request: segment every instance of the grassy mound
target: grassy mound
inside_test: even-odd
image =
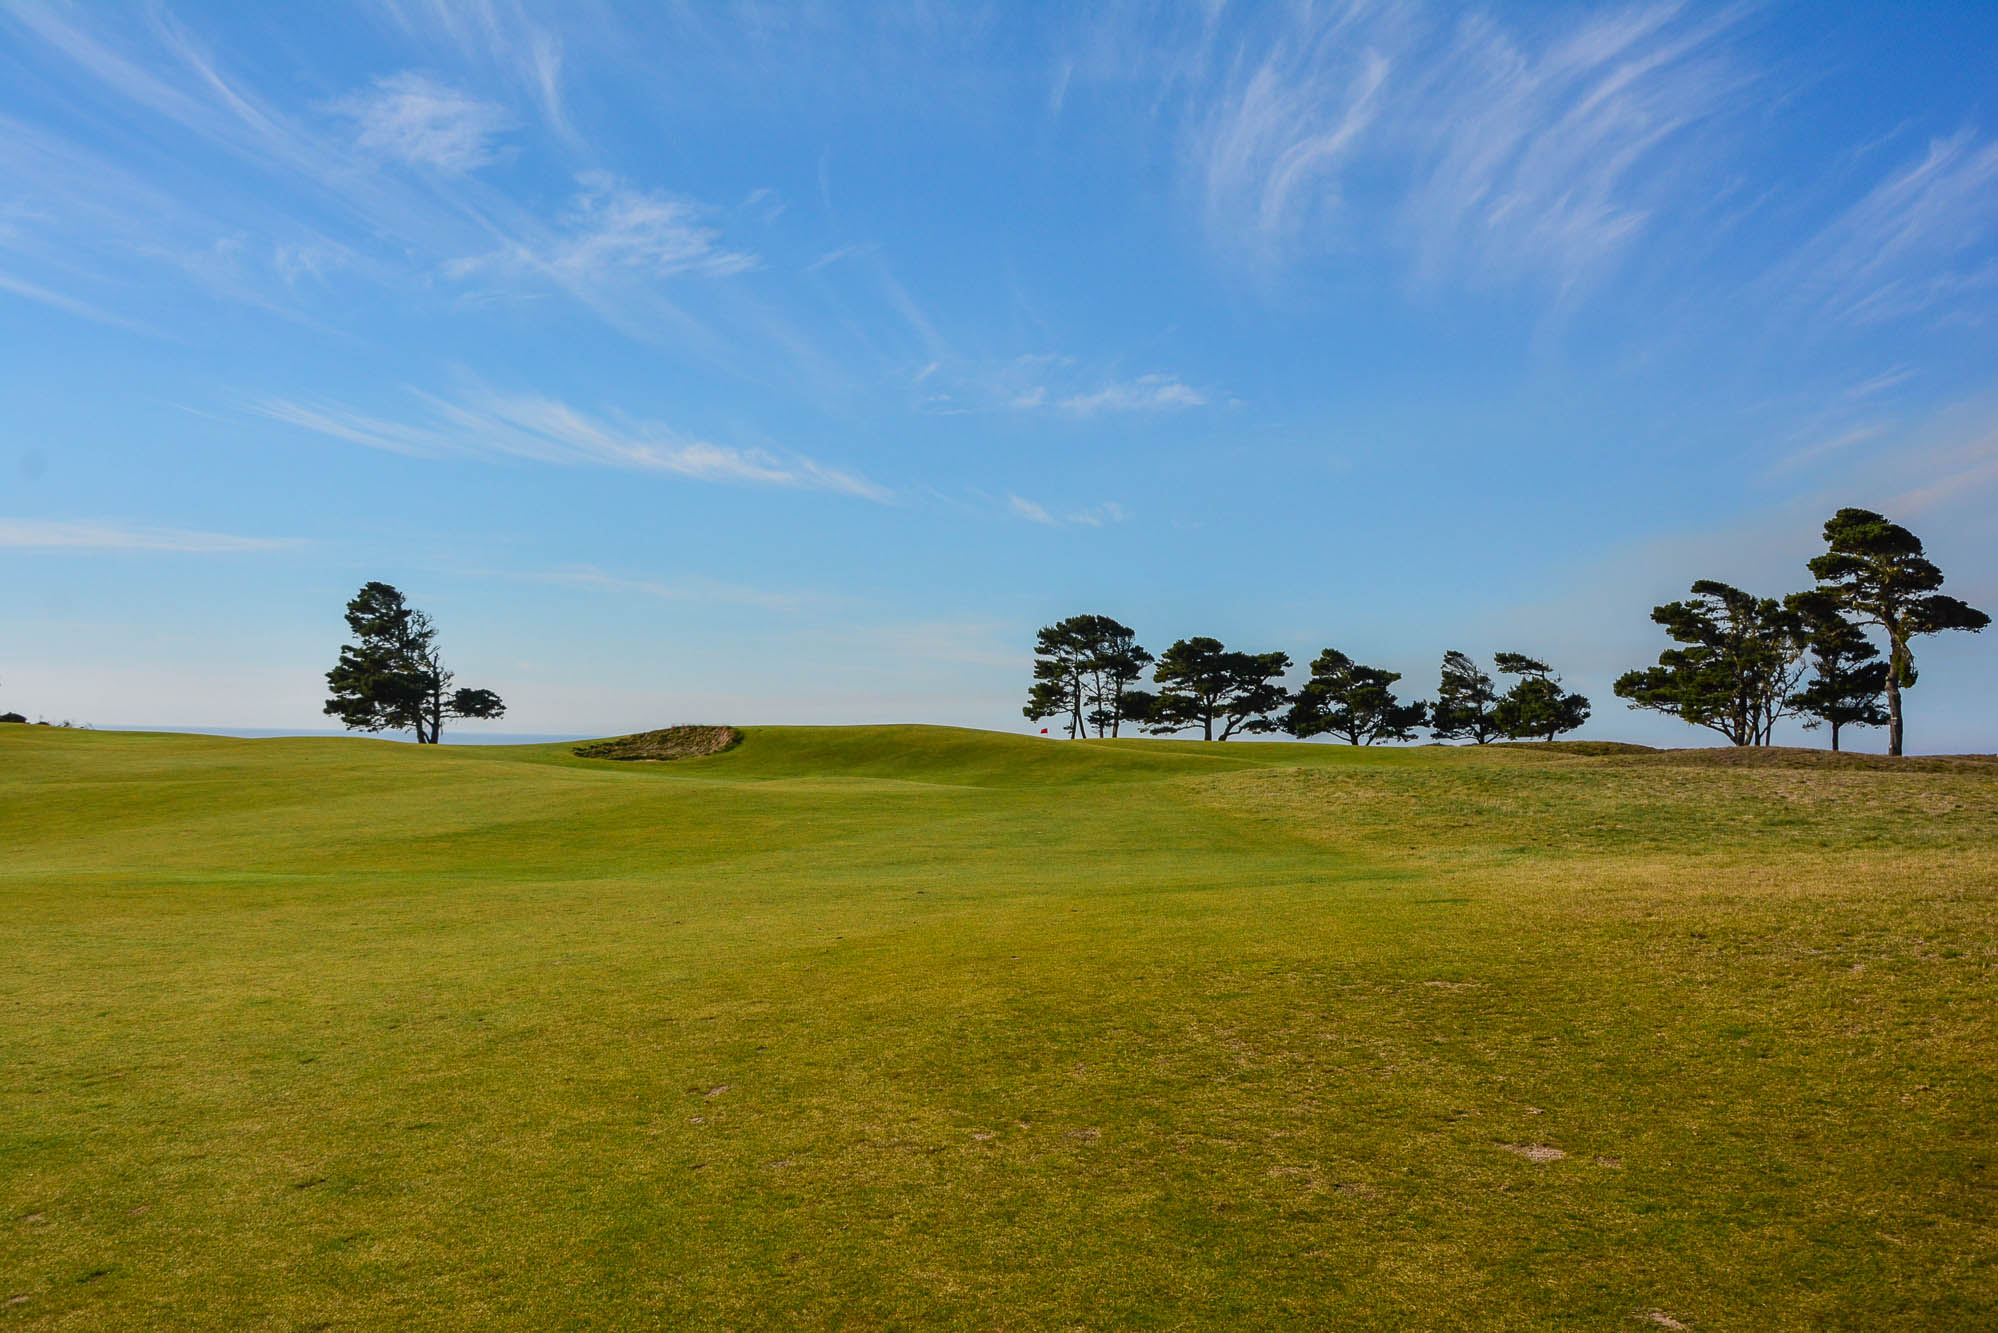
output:
[[[1998,767],[1734,762],[1617,752],[1131,741],[1075,744],[936,728],[745,728],[733,749],[670,763],[609,764],[550,747],[417,747],[357,739],[241,739],[0,728],[0,1303],[17,1324],[54,1327],[1638,1327],[1652,1312],[1696,1328],[1991,1327],[1998,1319],[1998,1225],[1989,1202],[1998,1048]]]
[[[740,742],[741,735],[734,727],[724,726],[680,725],[669,728],[624,736],[577,746],[572,752],[579,757],[625,761],[666,761],[710,756],[731,748]]]

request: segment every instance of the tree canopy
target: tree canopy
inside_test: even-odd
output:
[[[1179,640],[1159,656],[1154,674],[1159,691],[1147,701],[1146,729],[1162,735],[1199,726],[1206,740],[1226,740],[1237,734],[1263,734],[1279,729],[1271,714],[1284,706],[1290,696],[1278,680],[1289,669],[1290,660],[1284,652],[1252,653],[1230,650],[1211,636]]]
[[[1841,731],[1844,726],[1886,726],[1891,719],[1881,703],[1887,685],[1888,665],[1858,625],[1847,618],[1837,597],[1815,590],[1794,594],[1786,600],[1803,624],[1806,648],[1814,674],[1806,686],[1790,698],[1792,709],[1807,718],[1803,725],[1809,730],[1828,725],[1832,751],[1839,751]]]
[[[1663,650],[1656,666],[1624,673],[1614,684],[1614,692],[1632,707],[1675,715],[1692,724],[1714,730],[1739,746],[1766,744],[1773,724],[1789,707],[1789,697],[1800,675],[1803,630],[1797,615],[1777,599],[1762,598],[1717,580],[1698,580],[1691,587],[1692,598],[1655,607],[1651,615],[1681,647]]]
[[[443,667],[434,625],[427,614],[409,605],[403,593],[388,583],[371,580],[348,602],[344,618],[356,642],[343,645],[337,664],[326,676],[330,694],[322,711],[341,720],[348,729],[362,731],[409,730],[419,743],[438,743],[446,718],[495,719],[506,711],[499,695],[485,689],[451,689],[453,674]]]
[[[1470,739],[1480,746],[1503,734],[1492,715],[1498,696],[1493,678],[1464,653],[1452,650],[1446,652],[1442,662],[1438,696],[1430,712],[1430,728],[1439,740]]]
[[[1309,680],[1295,694],[1285,729],[1302,739],[1319,734],[1339,735],[1354,745],[1370,745],[1379,740],[1412,740],[1415,728],[1422,726],[1430,713],[1425,702],[1403,704],[1396,699],[1391,688],[1401,674],[1359,664],[1339,650],[1327,648],[1312,661]]]
[[[1590,701],[1582,694],[1562,691],[1561,682],[1548,664],[1520,653],[1499,652],[1494,660],[1500,673],[1521,677],[1492,708],[1491,719],[1494,726],[1510,739],[1533,737],[1551,741],[1559,734],[1579,728],[1590,718]]]
[[[1132,720],[1124,700],[1153,657],[1137,643],[1134,631],[1107,616],[1086,614],[1069,617],[1038,631],[1034,675],[1023,714],[1034,721],[1063,716],[1071,738],[1080,738],[1093,726],[1098,736],[1119,734],[1122,721]]]
[[[1890,755],[1903,753],[1902,691],[1916,684],[1917,675],[1910,640],[1919,636],[1953,630],[1979,632],[1991,622],[1987,614],[1939,591],[1945,579],[1939,568],[1925,556],[1922,542],[1908,529],[1875,512],[1856,508],[1841,508],[1823,527],[1828,551],[1810,560],[1809,567],[1821,590],[1855,620],[1880,628],[1888,641],[1886,688]]]

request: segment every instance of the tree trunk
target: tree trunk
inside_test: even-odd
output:
[[[1889,755],[1894,756],[1902,755],[1903,729],[1900,686],[1898,679],[1898,662],[1891,664],[1887,684],[1887,694],[1890,718],[1889,727]]]
[[[1840,748],[1840,723],[1834,719],[1831,723],[1831,749],[1835,754]]]

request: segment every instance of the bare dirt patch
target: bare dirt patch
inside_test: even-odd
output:
[[[1531,1161],[1541,1163],[1562,1160],[1567,1156],[1565,1151],[1551,1146],[1539,1144],[1525,1145],[1501,1144],[1497,1145]]]
[[[710,756],[732,748],[740,742],[742,733],[730,726],[683,725],[579,745],[572,752],[580,757],[627,761],[666,761]]]

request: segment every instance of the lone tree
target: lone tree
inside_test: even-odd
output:
[[[1808,729],[1829,725],[1832,751],[1839,751],[1842,726],[1884,726],[1891,720],[1881,701],[1888,682],[1888,666],[1858,625],[1846,618],[1837,599],[1826,592],[1814,590],[1790,595],[1785,601],[1799,616],[1804,627],[1806,648],[1814,674],[1805,688],[1790,697],[1791,708],[1809,719],[1802,724]]]
[[[1401,674],[1359,664],[1338,650],[1327,648],[1312,661],[1310,679],[1297,691],[1284,728],[1300,738],[1321,734],[1339,735],[1355,746],[1370,745],[1380,739],[1409,740],[1430,715],[1426,702],[1403,704],[1395,699],[1391,687]]]
[[[1207,636],[1178,640],[1158,658],[1153,680],[1161,687],[1156,695],[1146,700],[1146,729],[1160,735],[1200,726],[1205,740],[1226,740],[1235,734],[1268,733],[1279,728],[1270,714],[1284,705],[1290,696],[1277,680],[1290,668],[1289,656],[1281,652],[1251,653],[1227,650],[1220,641]],[[1217,721],[1222,725],[1218,738],[1214,732]]]
[[[1699,580],[1691,586],[1692,599],[1654,607],[1652,616],[1681,647],[1663,651],[1656,666],[1624,673],[1614,684],[1614,692],[1634,708],[1658,711],[1722,734],[1737,746],[1766,745],[1775,720],[1788,711],[1790,695],[1802,674],[1802,627],[1797,614],[1775,599],[1762,598],[1717,580]]]
[[[1494,659],[1499,672],[1521,677],[1492,708],[1492,723],[1511,740],[1532,736],[1551,742],[1558,734],[1580,728],[1590,717],[1590,700],[1578,693],[1563,693],[1560,680],[1546,663],[1519,653],[1499,652]]]
[[[1070,738],[1080,738],[1094,725],[1097,735],[1117,735],[1122,721],[1132,717],[1123,705],[1129,687],[1152,661],[1151,655],[1136,643],[1134,631],[1108,616],[1074,615],[1038,631],[1033,680],[1023,714],[1034,721],[1065,715]]]
[[[343,645],[337,666],[326,674],[330,693],[323,713],[340,718],[347,728],[360,731],[410,730],[419,744],[438,742],[446,718],[496,719],[505,714],[501,697],[486,689],[450,689],[454,674],[443,668],[434,626],[427,614],[410,606],[401,591],[388,584],[372,580],[347,604],[345,619],[357,642]]]
[[[1938,592],[1945,579],[1939,568],[1925,557],[1921,541],[1906,528],[1868,510],[1844,507],[1825,523],[1824,535],[1829,550],[1808,563],[1819,584],[1854,619],[1880,628],[1888,642],[1886,689],[1890,756],[1903,754],[1902,690],[1914,685],[1917,678],[1910,639],[1947,630],[1982,631],[1991,617],[1956,598]]]
[[[1502,733],[1493,718],[1493,708],[1498,699],[1493,679],[1464,653],[1452,650],[1445,653],[1442,663],[1438,697],[1430,712],[1430,726],[1435,737],[1440,740],[1467,738],[1482,746]]]

